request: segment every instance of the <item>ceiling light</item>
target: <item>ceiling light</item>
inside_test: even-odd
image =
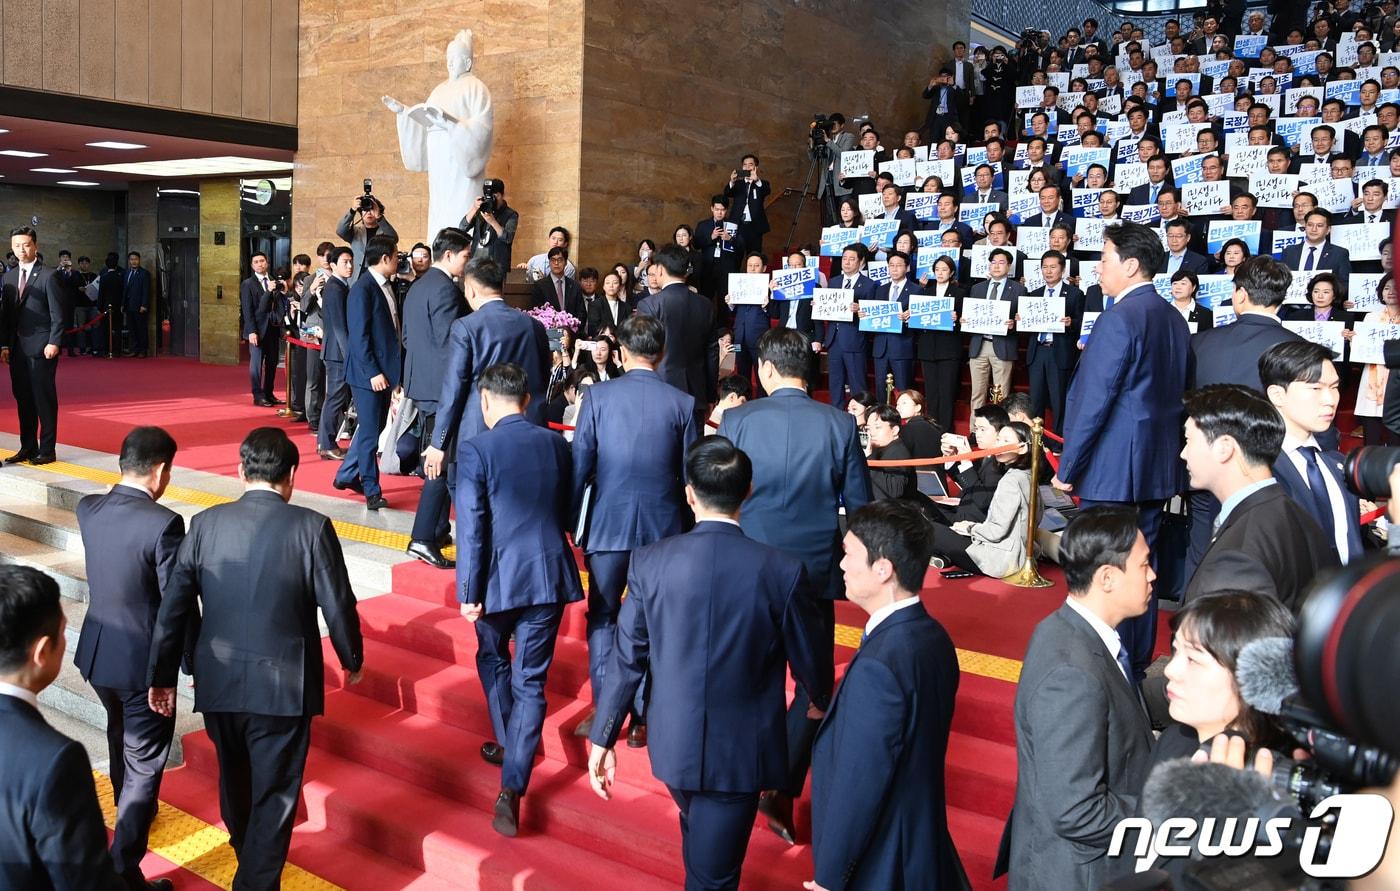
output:
[[[7,129],[0,129],[0,134],[8,133],[11,132]]]
[[[31,152],[18,150],[8,149],[6,150],[0,150],[0,155],[19,158],[37,158],[47,156],[47,153]]]
[[[93,181],[71,180],[65,180],[63,181],[59,181],[55,184],[69,186],[90,187],[98,186],[101,184]]]
[[[182,159],[162,161],[123,163],[84,166],[79,169],[132,175],[176,178],[251,173],[281,172],[293,170],[293,164],[288,161],[275,161],[235,156],[221,156],[219,157]]]
[[[115,141],[98,141],[100,142],[87,143],[86,147],[104,148],[118,150],[135,150],[149,147],[141,144]]]
[[[157,192],[162,195],[193,195],[197,196],[201,193],[197,190],[173,188],[160,188]]]
[[[29,172],[56,174],[72,174],[77,172],[76,170],[59,168],[42,167],[40,168],[31,168]]]

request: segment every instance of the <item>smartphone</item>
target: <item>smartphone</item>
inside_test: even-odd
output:
[[[737,353],[742,351],[742,344],[734,344],[729,347],[729,352],[733,353]]]

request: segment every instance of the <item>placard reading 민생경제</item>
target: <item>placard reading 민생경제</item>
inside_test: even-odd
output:
[[[1400,339],[1400,325],[1377,322],[1360,321],[1354,324],[1354,335],[1351,341],[1351,353],[1350,360],[1355,363],[1384,365],[1384,341]]]
[[[729,273],[728,278],[728,292],[729,302],[734,305],[747,304],[764,304],[769,298],[769,275],[761,273],[752,274],[746,273]]]
[[[954,331],[954,319],[955,303],[952,297],[911,296],[909,305],[910,317],[907,325],[912,329]]]
[[[953,262],[956,271],[960,258],[960,248],[956,247],[930,246],[920,246],[916,251],[914,278],[919,279],[932,275],[934,265],[940,257],[949,257]]]
[[[809,267],[773,271],[772,278],[775,289],[772,293],[773,299],[782,301],[801,299],[811,297],[817,282],[816,270]]]
[[[848,228],[837,226],[823,228],[821,232],[820,256],[831,257],[839,257],[845,248],[849,245],[860,241],[860,227]]]
[[[851,307],[855,302],[855,291],[832,288],[816,288],[813,293],[812,320],[817,321],[835,321],[850,322],[855,317]]]
[[[1010,317],[1011,301],[996,299],[998,300],[967,298],[963,302],[963,310],[960,320],[960,326],[963,333],[990,335],[1006,335],[1008,331],[1006,324]]]
[[[1259,242],[1262,225],[1260,221],[1213,220],[1208,224],[1207,235],[1207,248],[1209,253],[1214,254],[1218,252],[1225,242],[1239,238],[1249,246],[1251,256],[1259,254]]]
[[[1059,296],[1054,298],[1040,297],[1021,297],[1018,306],[1019,319],[1017,323],[1017,331],[1029,333],[1064,333],[1065,327],[1062,321],[1066,314],[1064,296]]]
[[[859,330],[876,333],[902,333],[903,323],[900,317],[903,307],[899,301],[885,301],[859,300],[858,304],[860,312]]]
[[[1197,302],[1213,310],[1222,306],[1230,306],[1235,287],[1232,276],[1219,274],[1199,275],[1199,284],[1197,298]]]
[[[869,220],[862,228],[862,241],[868,248],[888,250],[892,248],[900,227],[900,221],[896,219]]]
[[[1343,354],[1345,346],[1345,322],[1321,321],[1284,321],[1283,327],[1296,333],[1308,341],[1321,345],[1329,349],[1339,359]]]
[[[843,176],[859,178],[868,177],[875,168],[874,156],[875,152],[871,150],[851,150],[840,153],[840,172]]]
[[[1196,155],[1191,157],[1177,158],[1171,162],[1172,176],[1175,183],[1179,187],[1188,183],[1203,182],[1204,178],[1203,166],[1204,160],[1209,155]]]

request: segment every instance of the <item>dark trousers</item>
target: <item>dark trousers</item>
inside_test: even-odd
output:
[[[678,807],[686,876],[685,891],[727,891],[738,888],[741,871],[758,806],[759,794],[686,791],[667,787]]]
[[[322,406],[325,400],[326,384],[326,373],[319,349],[304,349],[305,359],[304,407],[308,422],[313,432],[318,432]]]
[[[614,646],[617,620],[630,564],[631,551],[600,551],[585,554],[585,563],[589,573],[586,620],[591,690],[596,705],[603,690],[606,668],[610,664]],[[631,710],[634,723],[644,721],[647,680],[646,676],[638,687]]]
[[[1214,522],[1221,509],[1221,504],[1213,494],[1204,490],[1191,490],[1188,496],[1189,512],[1189,542],[1185,560],[1184,579],[1188,581],[1209,548],[1214,532]]]
[[[1154,588],[1147,610],[1143,615],[1125,620],[1116,629],[1130,659],[1137,683],[1141,682],[1151,661],[1156,638],[1158,602],[1157,592]],[[1138,525],[1145,538],[1151,553],[1154,569],[1157,563],[1157,542],[1165,501],[1149,501],[1133,503],[1098,501],[1082,498],[1079,505],[1080,512],[1096,506],[1135,507],[1138,512]]]
[[[1069,372],[1059,367],[1048,345],[1041,345],[1034,361],[1029,364],[1030,397],[1032,402],[1031,417],[1043,417],[1047,407],[1053,414],[1053,424],[1050,429],[1057,434],[1062,432],[1064,409],[1066,400]]]
[[[455,444],[448,444],[447,455],[440,474],[435,480],[425,480],[416,512],[411,535],[412,540],[436,544],[446,536],[450,530],[449,515],[453,494],[452,478],[455,472]],[[434,412],[422,415],[423,429],[421,443],[430,443],[435,428],[435,403],[430,406]]]
[[[346,456],[336,476],[336,482],[350,483],[357,479],[362,483],[366,499],[381,494],[377,461],[378,440],[387,418],[389,390],[375,391],[367,387],[350,386],[358,418],[357,427]]]
[[[125,314],[129,324],[132,341],[132,351],[136,356],[146,355],[148,351],[149,337],[149,312],[143,312],[138,308],[128,307]]]
[[[107,715],[107,735],[110,775],[117,807],[117,818],[111,853],[116,871],[129,879],[140,875],[140,863],[147,851],[149,830],[157,811],[159,789],[173,739],[176,719],[164,717],[151,710],[148,704],[148,690],[124,691],[92,685]]]
[[[874,358],[875,382],[875,393],[880,402],[888,402],[887,382],[888,376],[892,371],[894,378],[894,387],[899,393],[913,387],[915,359],[893,359],[883,356]]]
[[[828,371],[830,398],[831,404],[844,408],[847,400],[846,388],[850,389],[850,395],[866,392],[867,358],[865,352],[837,352],[833,351],[828,354]]]
[[[220,808],[239,864],[232,885],[233,891],[277,891],[287,856],[309,744],[311,718],[307,716],[273,716],[234,712],[209,712],[205,714],[206,727],[216,750],[220,772]]]
[[[281,343],[274,333],[268,332],[257,336],[259,345],[249,345],[250,364],[249,368],[252,397],[256,400],[272,400],[274,380],[278,362],[278,351]]]
[[[546,714],[545,686],[563,613],[563,604],[548,604],[518,608],[483,616],[476,624],[478,647],[476,658],[477,669],[489,707],[496,739],[505,748],[501,785],[524,795],[527,789]],[[515,654],[513,660],[509,646],[512,635],[515,641]]]
[[[921,361],[925,389],[926,413],[945,432],[952,432],[958,388],[963,362],[960,357]]]
[[[327,451],[337,447],[336,435],[346,410],[350,403],[350,390],[345,378],[343,361],[324,361],[326,373],[325,396],[321,409],[317,441],[318,448]]]
[[[984,575],[977,564],[967,552],[967,548],[971,541],[970,537],[959,534],[950,527],[935,522],[932,526],[934,535],[933,544],[933,551],[959,568]]]
[[[56,370],[59,359],[44,359],[42,352],[30,357],[19,346],[11,349],[10,370],[12,390],[17,406],[21,451],[32,452],[42,455],[53,455],[56,448],[56,428],[58,413],[58,401],[56,389]]]
[[[306,361],[307,350],[301,347],[291,346],[290,351],[290,366],[287,370],[287,403],[289,408],[296,413],[305,413],[305,394],[307,370]]]
[[[801,796],[811,761],[812,748],[820,720],[808,718],[807,714],[811,701],[804,686],[798,683],[793,700],[788,710],[786,722],[789,772],[784,788],[777,790],[794,799]],[[823,597],[818,600],[820,627],[814,637],[814,647],[830,652],[834,647],[834,602]]]

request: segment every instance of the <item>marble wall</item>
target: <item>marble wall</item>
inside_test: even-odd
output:
[[[209,364],[236,365],[240,359],[239,303],[241,224],[240,188],[238,179],[219,179],[200,182],[199,234],[200,361]],[[224,244],[215,244],[216,233],[224,233]]]
[[[32,186],[0,184],[0,227],[7,234],[10,229],[22,225],[29,225],[32,217],[37,216],[40,250],[50,264],[57,264],[59,250],[69,249],[75,258],[84,255],[91,257],[93,271],[100,271],[107,252],[120,249],[115,203],[116,192],[70,188],[44,188]],[[9,250],[7,236],[4,250]]]

